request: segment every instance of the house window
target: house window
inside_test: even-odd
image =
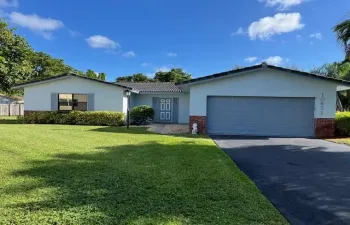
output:
[[[87,95],[85,94],[59,94],[58,97],[59,98],[58,105],[58,109],[61,111],[69,111],[76,110],[83,111],[87,111]]]

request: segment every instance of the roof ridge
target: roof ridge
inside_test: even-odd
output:
[[[177,82],[135,82],[125,81],[127,82],[121,81],[117,81],[113,83],[124,83],[139,84],[174,84]]]
[[[301,70],[291,69],[268,64],[265,62],[262,63],[257,65],[255,65],[241,68],[230,70],[209,75],[197,78],[194,78],[190,80],[179,82],[178,82],[174,85],[185,85],[203,81],[210,80],[214,78],[224,77],[229,75],[242,73],[259,69],[271,69],[298,74],[296,75],[308,76],[325,80],[341,83],[348,85],[350,84],[350,81],[329,77],[324,76],[313,73],[307,72]]]
[[[102,83],[116,86],[128,89],[130,89],[130,87],[124,86],[123,85],[107,81],[105,81],[80,75],[77,74],[72,72],[67,72],[69,73],[65,73],[57,75],[39,79],[30,81],[17,84],[12,87],[15,88],[25,85],[35,84],[36,83],[43,82],[56,79],[63,77],[67,77],[71,76],[94,81]]]

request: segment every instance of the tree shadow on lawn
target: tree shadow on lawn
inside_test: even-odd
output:
[[[0,124],[20,124],[18,120],[16,119],[18,118],[4,117],[5,118],[0,117]]]
[[[230,160],[218,149],[212,145],[202,145],[191,141],[170,145],[154,142],[148,142],[137,145],[128,145],[97,148],[95,152],[88,154],[57,154],[49,161],[27,161],[28,169],[15,172],[12,176],[27,177],[38,179],[43,182],[37,185],[23,183],[19,185],[11,186],[5,189],[5,193],[13,195],[31,195],[44,188],[49,188],[52,192],[45,192],[45,198],[39,195],[39,199],[29,202],[12,204],[7,206],[25,212],[27,221],[47,216],[53,223],[94,224],[167,224],[173,222],[173,224],[244,224],[270,221],[283,221],[272,207],[242,173],[236,169]],[[60,215],[57,219],[51,214]]]

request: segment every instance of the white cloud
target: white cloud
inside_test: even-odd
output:
[[[49,18],[42,18],[35,14],[30,15],[26,15],[18,12],[12,12],[9,16],[11,22],[20,26],[23,27],[30,29],[34,31],[42,31],[44,32],[53,31],[61,28],[65,26],[64,25],[62,21],[57,20]]]
[[[150,63],[144,62],[140,65],[144,67],[151,65]]]
[[[243,60],[246,62],[251,63],[255,62],[258,58],[254,56],[252,57],[248,57]]]
[[[115,48],[119,47],[119,44],[116,42],[112,40],[107,37],[100,35],[93,35],[86,39],[86,40],[90,47],[95,48],[111,49],[115,49]]]
[[[46,39],[52,39],[53,37],[52,32],[63,27],[64,27],[64,25],[62,21],[49,18],[42,18],[35,14],[30,15],[26,15],[18,12],[12,12],[9,16],[10,22],[11,22],[22,27],[27,28],[35,32],[40,34]]]
[[[173,52],[169,52],[168,51],[167,56],[172,57],[176,57],[177,55],[178,54]]]
[[[19,6],[19,4],[18,0],[0,0],[0,7],[6,8],[13,7],[15,8]]]
[[[290,61],[282,58],[283,57],[277,56],[271,56],[273,57],[269,57],[263,60],[263,62],[266,62],[268,64],[278,66],[283,64],[288,61]]]
[[[307,0],[259,0],[259,2],[266,3],[264,4],[268,7],[277,7],[277,9],[282,11],[284,10],[288,10],[290,7],[298,5],[306,1]]]
[[[258,21],[253,22],[248,29],[248,33],[251,39],[254,40],[257,38],[264,40],[268,39],[275,35],[279,35],[283,33],[286,33],[302,29],[305,25],[301,23],[301,17],[300,13],[279,13],[272,17],[266,17],[262,18]]]
[[[130,51],[123,53],[123,56],[127,58],[131,58],[136,56],[135,52],[131,51]]]
[[[241,35],[245,35],[247,33],[243,30],[245,29],[241,27],[240,28],[239,27],[237,31],[232,33],[231,36]]]
[[[310,34],[309,37],[313,39],[322,40],[323,38],[322,34],[320,33],[313,33],[315,34]]]
[[[169,72],[171,69],[170,68],[166,66],[162,66],[162,67],[156,69],[156,72]]]

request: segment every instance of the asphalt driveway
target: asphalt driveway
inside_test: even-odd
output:
[[[271,138],[223,137],[213,136],[212,139],[229,155],[242,171],[244,171],[255,183],[262,192],[280,211],[292,224],[315,224],[319,225],[324,224],[350,224],[350,147],[321,140],[306,139],[298,138]]]

